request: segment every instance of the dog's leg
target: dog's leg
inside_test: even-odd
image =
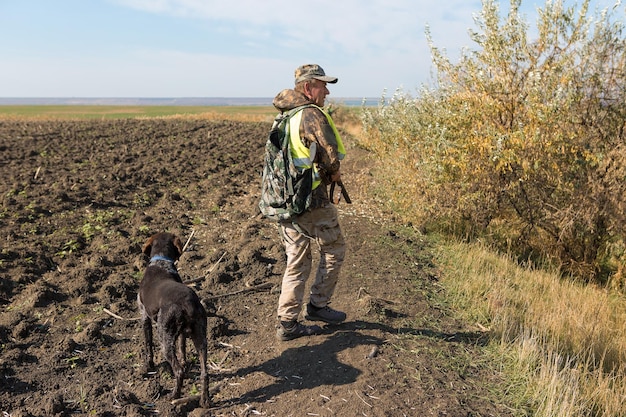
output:
[[[144,364],[145,362],[146,371],[153,369],[155,367],[153,359],[152,324],[151,318],[147,317],[143,321],[143,325],[145,344],[145,357]]]
[[[178,338],[177,341],[177,349],[178,359],[184,370],[186,367],[186,340],[185,336],[181,333]]]
[[[149,370],[154,368],[153,355],[153,348],[152,321],[145,310],[145,308],[138,295],[137,299],[141,316],[141,321],[143,329],[144,337],[144,362],[145,372],[149,371]]]
[[[162,347],[163,355],[169,364],[174,375],[175,383],[175,387],[171,397],[175,399],[180,398],[184,375],[183,367],[177,358],[176,349],[177,341],[182,331],[177,319],[181,314],[179,307],[175,305],[171,305],[160,311],[159,317],[157,323],[157,329]]]
[[[174,341],[172,339],[172,342],[165,353],[165,357],[170,364],[173,372],[175,380],[175,387],[171,397],[175,399],[180,397],[183,381],[184,376],[184,372],[183,368],[181,364],[176,356],[175,351]]]
[[[184,372],[183,368],[177,357],[176,352],[175,343],[176,345],[175,339],[165,334],[161,334],[164,336],[161,340],[163,345],[163,353],[165,358],[170,365],[171,366],[175,381],[175,387],[171,397],[175,399],[180,397],[183,382]]]
[[[200,379],[201,381],[201,396],[200,403],[203,408],[208,408],[212,405],[209,396],[209,376],[207,370],[207,343],[206,336],[207,328],[206,317],[202,320],[199,320],[194,327],[194,330],[191,337],[198,355],[201,369]]]

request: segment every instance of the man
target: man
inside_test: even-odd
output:
[[[280,226],[287,257],[287,265],[284,273],[277,311],[279,322],[277,338],[283,341],[320,333],[322,329],[315,325],[304,325],[297,320],[302,309],[306,282],[312,270],[311,242],[315,241],[319,247],[320,261],[310,293],[305,316],[307,320],[337,324],[346,320],[346,313],[329,308],[345,253],[345,242],[338,221],[337,210],[331,202],[327,191],[328,185],[341,180],[340,161],[346,154],[340,136],[330,116],[321,109],[328,94],[327,83],[335,84],[339,79],[327,76],[319,65],[307,64],[295,69],[295,88],[283,90],[275,97],[273,104],[282,113],[303,105],[314,104],[301,110],[292,118],[290,137],[293,143],[301,140],[301,148],[308,154],[311,144],[315,143],[314,161],[316,176],[310,209],[299,215],[294,220],[281,222]]]

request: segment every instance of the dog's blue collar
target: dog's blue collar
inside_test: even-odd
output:
[[[174,263],[175,262],[171,259],[167,257],[159,255],[155,255],[157,256],[153,256],[150,260],[150,263],[158,261],[166,261],[172,263]]]

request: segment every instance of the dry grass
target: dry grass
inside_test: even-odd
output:
[[[272,106],[134,106],[64,105],[34,105],[32,106],[0,106],[0,120],[70,120],[95,119],[144,118],[200,118],[210,120],[225,120],[259,122],[271,122],[276,112]]]
[[[518,393],[520,402],[529,401],[537,416],[626,416],[626,336],[626,307],[623,296],[591,285],[581,285],[573,281],[564,281],[555,273],[522,268],[509,258],[497,255],[480,245],[452,244],[440,253],[445,272],[444,284],[448,290],[455,309],[465,312],[466,317],[489,329],[494,337],[499,357],[509,357],[506,367],[512,373],[510,381],[526,380],[527,391]]]

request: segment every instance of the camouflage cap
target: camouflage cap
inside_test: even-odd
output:
[[[319,65],[313,64],[308,64],[298,67],[295,71],[295,84],[306,80],[315,79],[329,83],[333,84],[337,82],[339,78],[335,77],[326,76],[325,72]]]

